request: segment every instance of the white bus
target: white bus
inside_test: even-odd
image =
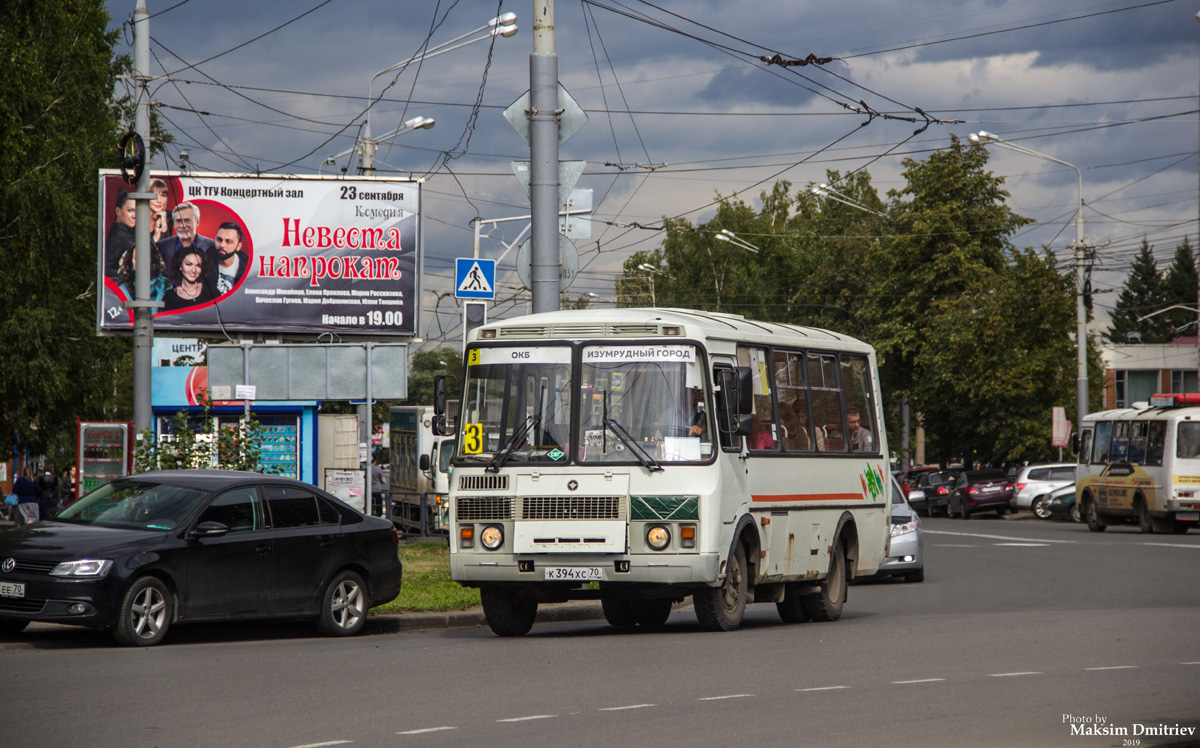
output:
[[[1185,533],[1200,521],[1200,394],[1154,394],[1148,406],[1105,411],[1085,415],[1079,431],[1078,462],[1076,468],[1076,501],[1089,530],[1100,533],[1113,523],[1136,522],[1143,532]]]
[[[531,627],[539,604],[600,598],[606,621],[617,627],[663,625],[675,603],[691,595],[700,625],[710,630],[738,629],[748,602],[774,602],[784,621],[835,620],[841,615],[849,578],[874,574],[884,560],[890,536],[887,448],[874,350],[860,341],[825,330],[751,321],[738,316],[677,309],[568,310],[494,322],[473,331],[465,353],[450,494],[451,576],[463,585],[479,587],[487,623],[500,636],[524,635]]]

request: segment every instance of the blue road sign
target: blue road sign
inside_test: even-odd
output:
[[[456,258],[455,291],[455,298],[495,300],[495,260],[472,258]]]

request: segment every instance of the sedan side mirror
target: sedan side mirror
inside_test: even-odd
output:
[[[229,528],[222,523],[214,521],[206,521],[198,524],[189,534],[189,538],[216,538],[221,537],[228,533]]]

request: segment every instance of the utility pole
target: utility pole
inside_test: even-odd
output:
[[[530,121],[531,253],[532,309],[533,313],[558,311],[560,293],[558,220],[559,206],[559,132],[558,61],[554,45],[554,0],[533,0],[533,51],[530,57],[530,108],[528,115]]]
[[[135,129],[143,144],[143,162],[135,189],[136,210],[135,247],[136,251],[134,301],[127,305],[133,308],[134,320],[133,383],[133,428],[138,435],[151,426],[151,357],[153,341],[153,309],[160,304],[150,301],[150,284],[151,248],[150,243],[151,221],[149,200],[154,197],[150,187],[151,180],[149,167],[151,144],[149,91],[149,14],[144,0],[137,0],[133,21],[135,39],[134,60],[134,72],[137,94]]]

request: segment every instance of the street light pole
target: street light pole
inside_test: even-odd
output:
[[[534,0],[533,48],[530,58],[530,108],[529,113],[531,228],[531,276],[532,309],[533,313],[559,311],[560,306],[560,260],[558,230],[559,182],[559,127],[558,62],[555,46],[553,0]]]
[[[1077,291],[1076,297],[1077,337],[1077,426],[1089,411],[1088,400],[1087,359],[1087,322],[1084,297],[1086,260],[1084,241],[1084,226],[1082,184],[1082,177],[1080,169],[1072,164],[1028,148],[1005,141],[993,134],[983,131],[969,136],[970,142],[998,146],[1020,153],[1063,165],[1076,171],[1078,180],[1078,204],[1075,222],[1076,228],[1076,236],[1074,248],[1075,256]]]

